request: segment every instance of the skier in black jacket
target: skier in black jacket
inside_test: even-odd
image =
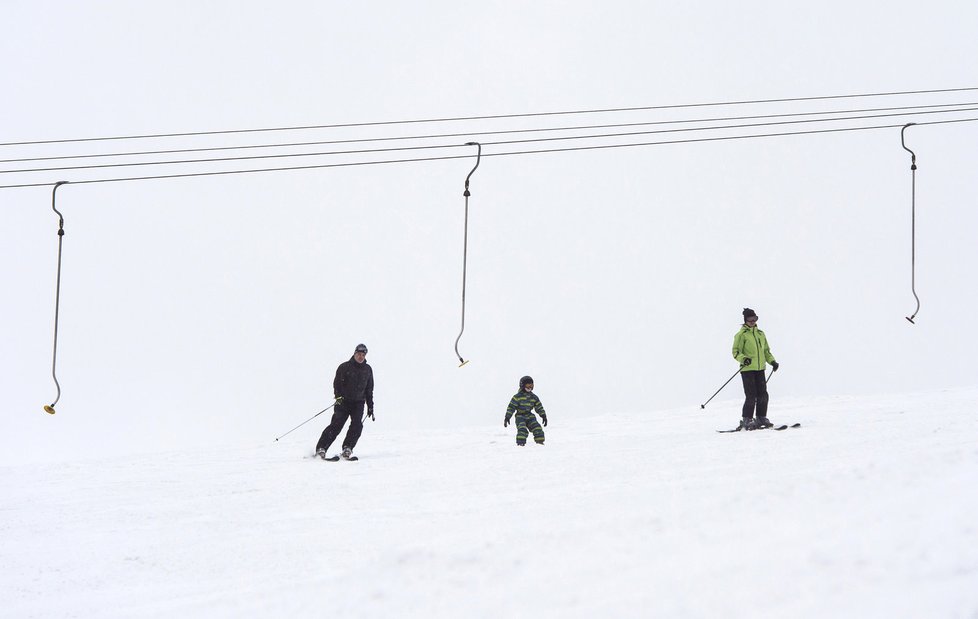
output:
[[[363,427],[362,423],[364,404],[367,409],[367,416],[375,421],[373,395],[374,382],[372,369],[366,362],[367,347],[363,344],[358,344],[350,360],[339,365],[333,383],[334,397],[337,401],[330,423],[324,430],[316,446],[316,452],[321,458],[326,459],[327,451],[342,429],[348,416],[351,422],[343,442],[341,457],[348,460],[357,458],[351,455],[360,437]]]

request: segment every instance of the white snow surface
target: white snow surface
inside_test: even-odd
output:
[[[446,419],[443,431],[386,433],[382,419],[366,425],[355,462],[328,463],[310,456],[322,426],[318,419],[281,440],[208,451],[179,451],[88,461],[62,461],[62,454],[45,463],[0,467],[0,595],[3,617],[881,617],[978,618],[978,387],[899,395],[774,400],[770,416],[774,422],[802,422],[803,428],[718,435],[715,429],[735,426],[739,415],[735,399],[684,409],[563,421],[559,410],[550,411],[546,446],[515,447],[513,426],[451,429],[451,410],[432,410]]]

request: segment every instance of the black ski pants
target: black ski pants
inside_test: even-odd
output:
[[[342,446],[352,450],[356,445],[361,435],[363,427],[362,423],[365,401],[361,400],[345,400],[340,404],[336,406],[329,425],[325,428],[316,446],[317,452],[320,448],[328,450],[341,431],[347,419],[350,418],[350,424]]]
[[[755,405],[757,418],[766,417],[769,397],[766,387],[765,372],[762,370],[748,370],[741,373],[745,395],[745,400],[742,411],[742,417],[748,419],[754,417]]]

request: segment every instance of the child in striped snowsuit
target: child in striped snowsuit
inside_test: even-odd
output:
[[[504,421],[504,427],[508,426],[510,421],[514,414],[517,430],[516,443],[519,447],[525,445],[529,432],[533,432],[534,440],[539,446],[544,444],[545,437],[544,432],[533,413],[534,409],[540,415],[543,426],[547,426],[547,416],[540,400],[532,391],[533,387],[533,379],[527,375],[520,379],[520,391],[512,397],[507,409]]]

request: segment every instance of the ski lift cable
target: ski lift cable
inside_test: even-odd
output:
[[[20,163],[43,161],[158,155],[278,148],[287,148],[343,144],[385,142],[465,137],[476,135],[481,136],[604,129],[713,122],[718,122],[842,114],[850,114],[891,111],[903,111],[978,105],[978,101],[954,103],[832,110],[739,116],[731,116],[707,118],[665,120],[656,121],[519,129],[436,134],[296,142],[191,148],[63,155],[6,159],[0,159],[0,163]]]
[[[684,128],[598,134],[510,140],[482,143],[487,146],[496,146],[578,140],[607,139],[643,135],[650,135],[753,128],[815,123],[821,123],[921,115],[926,114],[943,114],[978,111],[978,107],[866,115],[834,118],[804,119],[799,120]],[[394,147],[384,148],[302,153],[292,153],[162,161],[131,162],[7,170],[0,170],[0,174],[32,173],[45,172],[136,167],[214,163],[322,156],[373,154],[379,153],[458,148],[464,146],[457,144],[439,144],[433,145]]]
[[[902,127],[902,123],[797,131],[724,136],[616,144],[608,144],[544,149],[509,151],[494,153],[482,153],[486,157],[499,157],[641,147],[713,142],[763,138],[782,137],[887,129]],[[179,173],[169,174],[72,180],[73,185],[153,180],[165,180],[186,178],[321,169],[455,160],[470,157],[470,155],[446,155],[428,157],[369,161],[347,162],[280,167]],[[978,121],[978,117],[968,118],[928,121],[915,124],[919,126],[969,122]],[[41,182],[0,185],[0,189],[11,189],[52,186],[54,182]]]
[[[978,91],[978,87],[935,89],[868,93],[730,101],[615,108],[487,115],[483,116],[453,117],[315,125],[172,133],[143,134],[43,140],[34,140],[0,143],[0,146],[13,146],[66,143],[183,137],[305,130],[397,125],[521,118],[642,111],[744,105],[847,99]]]

